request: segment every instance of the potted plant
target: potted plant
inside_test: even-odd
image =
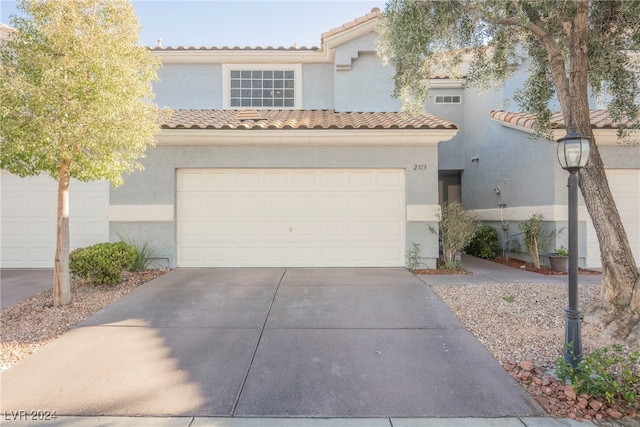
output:
[[[567,249],[563,245],[561,247],[555,250],[555,252],[548,254],[548,256],[552,270],[558,272],[566,272],[568,269],[568,257],[569,253]]]

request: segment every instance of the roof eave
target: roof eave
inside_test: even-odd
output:
[[[207,50],[196,49],[192,50],[156,50],[151,51],[158,56],[163,64],[202,64],[247,63],[255,64],[266,63],[313,63],[332,62],[333,59],[332,54],[322,49],[318,50]]]
[[[457,135],[459,129],[432,128],[430,129],[297,129],[275,130],[271,129],[261,130],[215,129],[163,129],[157,137],[157,145],[176,145],[180,146],[197,145],[209,145],[213,146],[232,145],[238,146],[247,145],[314,146],[382,146],[386,145],[435,146],[440,142],[448,141]]]
[[[593,128],[592,130],[597,146],[618,145],[622,143],[617,134],[617,128],[610,127],[604,128]],[[521,126],[498,119],[492,117],[491,120],[499,124],[504,127],[509,128],[529,134],[533,134],[534,130],[529,127]],[[565,128],[557,128],[552,130],[552,134],[555,141],[567,135],[567,132]],[[628,140],[637,142],[640,141],[640,131],[638,130],[629,132]]]

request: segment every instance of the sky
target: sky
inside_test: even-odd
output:
[[[140,37],[140,44],[148,46],[156,46],[158,39],[162,39],[162,46],[212,46],[221,47],[225,46],[256,47],[279,46],[290,47],[296,43],[301,47],[321,46],[321,34],[367,14],[376,6],[384,11],[385,1],[353,0],[336,1],[328,0],[286,0],[282,1],[262,0],[247,1],[243,0],[228,1],[216,0],[184,1],[168,0],[138,0],[132,2],[142,26]],[[9,16],[16,13],[16,1],[0,0],[0,22],[10,25]]]

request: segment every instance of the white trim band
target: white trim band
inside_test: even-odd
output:
[[[250,131],[222,129],[164,129],[157,137],[157,145],[189,146],[196,145],[216,146],[221,145],[272,145],[321,146],[348,146],[352,145],[363,146],[389,145],[436,146],[440,142],[449,140],[456,136],[458,129],[374,129],[359,130],[349,129],[293,130],[258,130]]]
[[[565,205],[545,205],[543,206],[528,206],[508,208],[480,209],[467,211],[476,216],[479,220],[486,221],[525,221],[535,214],[543,214],[543,221],[549,221],[564,222],[568,221],[568,207]],[[589,217],[587,210],[585,206],[578,206],[578,216],[580,221],[586,221]]]

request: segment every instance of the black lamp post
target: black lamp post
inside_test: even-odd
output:
[[[566,317],[565,333],[564,360],[575,368],[582,359],[582,342],[581,337],[580,314],[578,308],[578,190],[578,177],[577,173],[587,162],[590,150],[589,145],[590,138],[582,136],[574,131],[558,140],[557,152],[558,160],[562,168],[569,171],[568,186],[568,236],[569,240],[568,245],[569,256],[568,261],[568,306],[565,311]]]

